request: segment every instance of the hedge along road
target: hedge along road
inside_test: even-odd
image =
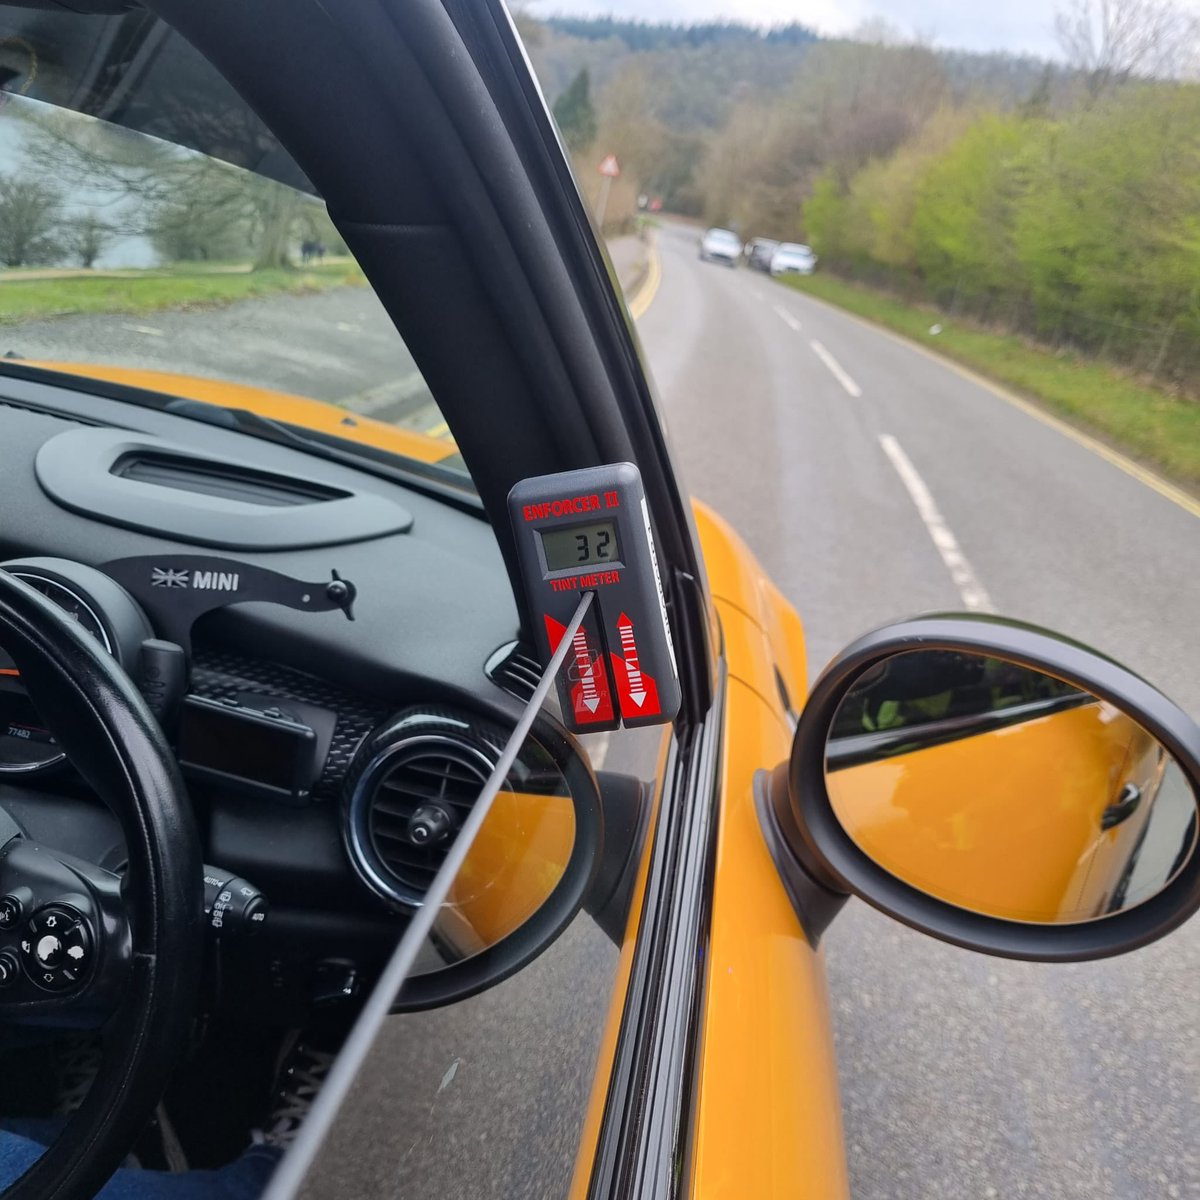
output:
[[[1122,660],[1200,717],[1200,517],[1067,434],[1001,398],[986,385],[897,339],[746,269],[734,271],[697,261],[696,229],[668,224],[661,230],[662,283],[638,324],[686,485],[734,523],[805,619],[812,673],[853,636],[888,620],[930,610],[996,611],[1068,633]],[[834,923],[826,941],[854,1196],[859,1200],[1032,1196],[1097,1200],[1200,1195],[1200,1028],[1195,999],[1200,983],[1200,919],[1149,949],[1105,963],[1041,967],[986,958],[936,943],[854,903]]]

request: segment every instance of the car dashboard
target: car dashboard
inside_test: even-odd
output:
[[[55,381],[0,380],[0,558],[97,636],[151,697],[159,670],[181,673],[164,721],[180,761],[209,865],[251,883],[270,904],[270,919],[243,938],[226,938],[221,1003],[280,1022],[300,1021],[315,1007],[348,999],[370,983],[445,852],[418,848],[394,836],[431,786],[466,808],[539,673],[518,639],[519,618],[504,563],[482,510],[397,481],[186,416],[79,392]],[[0,650],[0,797],[31,838],[120,872],[124,845],[116,822],[62,757],[21,688],[19,668]],[[262,600],[230,603],[233,579],[256,570],[300,583],[342,580],[353,590],[352,621],[342,605],[304,612],[310,593],[302,588],[298,608]],[[203,581],[213,594],[192,619],[181,620],[171,607],[192,591],[169,564],[180,555],[212,557]],[[145,564],[145,604],[115,582],[113,563]],[[365,758],[395,753],[394,739],[408,739],[383,778]]]

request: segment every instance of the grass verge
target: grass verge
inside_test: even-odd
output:
[[[291,270],[217,271],[200,267],[191,271],[179,267],[116,275],[73,273],[58,277],[22,278],[18,275],[0,276],[0,324],[11,324],[38,318],[89,313],[120,314],[142,314],[169,309],[222,306],[242,300],[284,293],[305,294],[345,285],[361,285],[366,281],[357,267],[338,264]]]
[[[1031,345],[1020,338],[957,325],[932,310],[915,307],[865,287],[819,274],[807,277],[788,276],[784,283],[899,333],[1005,385],[1125,451],[1160,468],[1194,490],[1200,489],[1200,404],[1177,398],[1139,383],[1107,365]],[[941,332],[932,334],[929,327],[940,322]]]

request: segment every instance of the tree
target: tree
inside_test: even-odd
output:
[[[298,214],[305,203],[318,203],[313,197],[267,177],[167,141],[144,136],[63,110],[18,110],[14,113],[24,124],[21,154],[42,177],[58,179],[70,192],[81,191],[111,214],[115,230],[132,235],[145,233],[157,241],[165,228],[179,229],[178,214],[205,208],[205,228],[212,230],[228,227],[258,268],[289,268],[289,248]],[[226,122],[220,113],[206,114],[213,128],[188,130],[200,140],[216,138],[228,129],[231,156],[252,157],[251,148],[238,141],[243,131],[234,112]],[[196,258],[221,256],[208,249],[189,251],[184,257]],[[196,243],[198,236],[180,229],[184,243]],[[198,123],[207,118],[202,112],[191,119]],[[254,131],[249,125],[244,140],[249,141]]]
[[[62,255],[58,234],[62,214],[62,197],[54,186],[37,178],[25,176],[0,175],[0,261],[11,268],[53,261]]]
[[[1034,125],[1015,117],[984,114],[930,166],[921,185],[913,221],[916,258],[926,282],[934,292],[956,290],[959,294],[982,297],[1020,290],[1013,241],[1015,205],[1027,189],[1022,152],[1031,141]]]
[[[572,82],[555,103],[553,111],[566,145],[573,151],[581,151],[591,145],[597,133],[597,121],[590,95],[590,81],[588,69],[584,67],[578,72]]]
[[[1194,66],[1200,34],[1200,18],[1170,0],[1071,0],[1056,14],[1055,33],[1069,64],[1083,73],[1089,93],[1096,97],[1133,77],[1175,77]]]
[[[78,258],[81,266],[85,268],[92,268],[113,233],[112,227],[93,213],[87,213],[73,221],[68,228],[65,239],[66,244],[72,254]]]
[[[1200,320],[1200,221],[1200,88],[1156,85],[1125,89],[1057,128],[1032,163],[1027,199],[1018,208],[1014,242],[1036,300],[1049,314],[1071,308],[1093,318],[1114,318],[1152,328],[1183,319],[1194,333]],[[1103,326],[1094,327],[1092,334],[1105,337]]]

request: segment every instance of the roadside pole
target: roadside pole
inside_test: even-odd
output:
[[[620,175],[620,168],[615,155],[610,153],[603,158],[598,167],[602,180],[597,209],[597,223],[602,234],[609,194],[611,188],[612,180]]]

